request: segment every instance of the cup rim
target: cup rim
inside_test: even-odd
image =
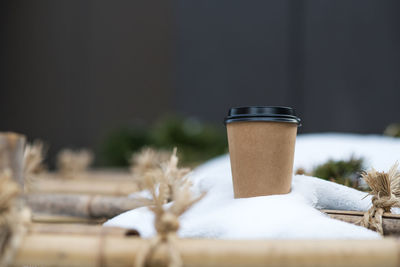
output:
[[[236,122],[250,121],[257,122],[275,122],[296,123],[300,128],[301,124],[301,118],[297,117],[294,109],[289,107],[279,106],[242,106],[240,107],[234,107],[229,109],[228,116],[224,120],[225,125],[229,123]]]

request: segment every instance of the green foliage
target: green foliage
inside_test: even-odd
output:
[[[132,151],[136,151],[143,147],[146,143],[147,145],[150,141],[147,131],[140,128],[123,128],[115,131],[109,134],[102,145],[100,153],[103,160],[102,164],[109,166],[126,166],[130,163],[128,161]]]
[[[359,188],[358,176],[363,169],[364,161],[362,158],[356,158],[352,157],[348,160],[341,160],[337,161],[333,160],[328,160],[326,163],[316,166],[312,172],[313,176],[332,181],[348,186],[356,188]]]
[[[384,130],[384,135],[395,137],[400,137],[400,123],[393,123],[386,127],[385,132]]]
[[[115,166],[127,166],[129,155],[145,146],[149,146],[158,149],[171,149],[177,146],[180,158],[183,163],[187,165],[194,165],[227,152],[226,132],[221,123],[221,128],[212,125],[206,124],[194,119],[175,116],[169,116],[161,119],[148,129],[140,128],[127,129],[127,128],[117,130],[110,134],[104,142],[102,151],[104,160],[106,165]]]
[[[183,162],[188,164],[199,163],[210,158],[217,156],[226,152],[227,150],[227,143],[225,130],[221,123],[221,128],[203,123],[195,119],[178,117],[167,117],[157,122],[151,133],[151,138],[155,147],[160,148],[170,149],[176,146]]]

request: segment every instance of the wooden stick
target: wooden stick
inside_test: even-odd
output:
[[[150,204],[139,200],[126,197],[100,196],[98,195],[79,195],[57,194],[28,194],[23,196],[28,206],[31,208],[34,213],[58,215],[67,215],[85,218],[110,218],[129,210],[144,206]]]
[[[0,135],[0,170],[4,170],[8,168],[12,171],[13,176],[16,181],[22,188],[24,184],[23,175],[23,162],[25,142],[26,142],[25,136],[16,133],[6,132],[2,132]]]
[[[393,239],[371,240],[294,240],[276,240],[254,241],[211,240],[207,239],[203,240],[183,239],[176,242],[176,246],[181,255],[184,266],[310,266],[384,266],[388,267],[398,266],[400,259],[400,249],[399,242]],[[134,266],[135,260],[141,250],[149,244],[149,240],[137,238],[126,238],[115,236],[81,236],[41,234],[30,234],[25,237],[24,241],[17,254],[14,262],[15,266]]]
[[[350,211],[330,210],[320,210],[330,216],[332,218],[336,219],[350,223],[357,224],[363,218],[364,212],[356,211]],[[400,236],[400,214],[384,213],[383,216],[383,222],[382,220],[383,225],[384,235],[389,235]]]

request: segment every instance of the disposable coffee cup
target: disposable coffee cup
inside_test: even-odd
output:
[[[296,115],[294,109],[287,107],[250,106],[246,107],[238,107],[230,109],[228,115],[225,119],[227,130],[234,194],[234,198],[242,198],[289,193],[291,189],[295,144],[298,126],[300,126],[300,120]]]

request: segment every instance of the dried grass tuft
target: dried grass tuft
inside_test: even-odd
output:
[[[0,205],[1,221],[0,225],[3,225],[3,220],[4,216],[3,215],[10,211],[11,207],[12,207],[16,197],[19,195],[20,191],[19,187],[12,179],[11,171],[8,169],[1,174],[0,175]]]
[[[400,207],[400,174],[398,170],[399,163],[397,161],[390,169],[387,173],[385,172],[379,172],[372,168],[372,170],[368,172],[364,172],[361,176],[371,189],[368,195],[372,195],[372,207],[365,213],[363,218],[360,224],[370,229],[376,230],[378,232],[383,236],[382,220],[382,216],[384,212],[391,212],[392,207]]]
[[[34,186],[34,176],[43,172],[46,171],[46,167],[44,166],[43,162],[45,155],[45,151],[43,142],[37,140],[30,144],[26,144],[24,152],[24,165],[23,169],[24,177],[24,189],[27,191],[31,190]]]
[[[187,177],[191,169],[185,168],[178,168],[178,159],[175,148],[169,160],[162,163],[158,169],[152,169],[146,172],[143,176],[143,183],[152,196],[153,205],[148,208],[155,214],[155,220],[154,224],[158,234],[156,238],[151,241],[149,246],[140,252],[136,262],[137,266],[181,266],[182,264],[179,252],[176,248],[175,242],[176,238],[176,233],[179,228],[179,217],[192,206],[203,198],[206,193],[203,193],[197,196],[193,196],[190,190],[191,184]],[[164,205],[168,200],[172,200],[171,205]]]
[[[30,144],[26,145],[24,152],[24,173],[27,174],[36,174],[44,171],[46,169],[43,165],[43,161],[45,157],[45,151],[43,142],[39,140],[37,140]]]
[[[177,150],[175,147],[172,153],[168,153],[165,151],[155,151],[157,150],[146,148],[140,153],[135,155],[133,161],[137,163],[132,168],[135,182],[141,190],[147,190],[151,191],[154,187],[155,182],[158,186],[158,190],[161,190],[165,198],[165,202],[168,202],[172,200],[174,189],[178,184],[183,185],[187,180],[187,175],[191,172],[190,168],[182,168],[178,167],[179,159],[177,155]]]
[[[86,171],[92,163],[94,158],[93,154],[90,150],[86,149],[76,150],[75,151],[70,149],[65,149],[58,153],[57,158],[57,167],[60,173],[65,177],[70,178],[74,178],[78,174]]]
[[[361,176],[368,185],[371,190],[369,194],[376,198],[376,200],[381,199],[390,199],[393,200],[387,204],[391,205],[386,205],[380,204],[385,210],[386,212],[390,212],[390,208],[399,200],[400,194],[400,172],[397,171],[399,164],[397,161],[390,169],[387,173],[385,172],[379,172],[372,168],[371,171],[362,173]]]
[[[26,226],[30,219],[30,211],[24,208],[18,198],[21,191],[18,185],[13,181],[11,172],[7,169],[0,174],[0,249],[1,253],[0,260],[0,267],[9,266],[11,263],[26,231]]]
[[[160,167],[163,162],[167,161],[170,157],[170,152],[163,150],[156,150],[150,147],[145,147],[140,152],[132,154],[130,161],[131,168],[130,168],[132,175],[133,173],[134,181],[137,184],[139,189],[145,189],[143,182],[143,177],[147,172],[156,170]]]

